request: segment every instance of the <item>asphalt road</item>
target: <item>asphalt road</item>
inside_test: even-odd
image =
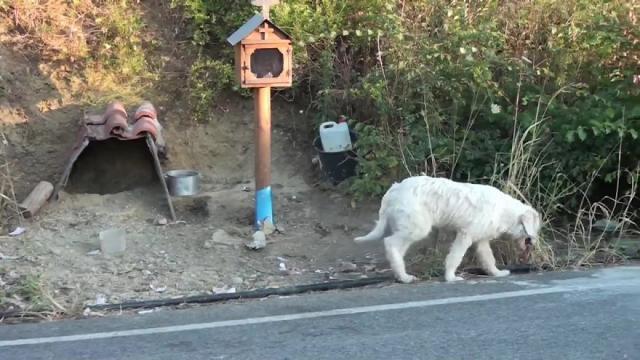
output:
[[[187,360],[212,359],[508,359],[640,359],[640,267],[618,267],[585,272],[535,274],[448,284],[441,283],[395,284],[381,287],[213,305],[185,310],[163,310],[145,315],[119,315],[105,318],[0,327],[0,360],[26,359],[92,360],[111,359]]]

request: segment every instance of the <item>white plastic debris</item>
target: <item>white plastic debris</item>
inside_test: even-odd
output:
[[[153,309],[149,309],[141,310],[137,312],[140,315],[148,314],[159,311],[161,310],[159,308],[155,308]]]
[[[104,317],[104,314],[100,312],[97,312],[93,311],[89,308],[85,308],[83,311],[83,316],[87,317],[94,316],[100,317]]]
[[[0,260],[16,260],[20,258],[17,256],[9,256],[2,253],[0,253]]]
[[[19,236],[26,232],[26,228],[22,227],[17,227],[15,230],[10,233],[9,232],[9,236]]]
[[[166,291],[167,289],[167,287],[165,286],[155,286],[154,284],[150,284],[150,288],[154,291],[158,293],[162,293]]]
[[[96,296],[95,305],[105,305],[107,302],[106,296],[103,294],[97,294]]]
[[[225,286],[226,287],[218,288],[213,287],[212,292],[215,294],[225,294],[236,293],[236,288],[234,287],[228,288]]]
[[[90,251],[85,254],[89,256],[93,256],[100,255],[101,254],[101,250],[97,249],[97,250]]]
[[[287,268],[285,263],[284,262],[280,262],[282,263],[279,263],[279,270],[282,271],[287,271]]]
[[[153,312],[152,308],[151,310],[144,310],[138,311],[138,314],[141,315],[148,314]]]

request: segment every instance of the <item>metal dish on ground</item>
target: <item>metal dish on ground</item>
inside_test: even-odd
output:
[[[199,172],[192,170],[173,170],[167,172],[165,176],[169,192],[173,196],[189,196],[196,195],[199,191],[199,180],[200,176]]]

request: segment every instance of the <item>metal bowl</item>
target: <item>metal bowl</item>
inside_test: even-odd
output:
[[[200,173],[193,170],[173,170],[167,172],[165,176],[169,193],[173,196],[187,196],[196,195],[199,191]]]

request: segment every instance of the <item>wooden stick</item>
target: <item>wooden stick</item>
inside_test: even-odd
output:
[[[32,191],[27,197],[19,206],[21,212],[24,217],[27,218],[34,216],[38,212],[51,196],[53,192],[53,185],[50,183],[45,181],[41,181]]]
[[[149,149],[152,154],[152,156],[157,175],[158,176],[166,198],[168,205],[172,222],[173,221],[176,221],[176,216],[172,201],[171,196],[168,190],[163,171],[158,157],[156,144],[151,135],[147,133],[146,136],[146,141]]]

